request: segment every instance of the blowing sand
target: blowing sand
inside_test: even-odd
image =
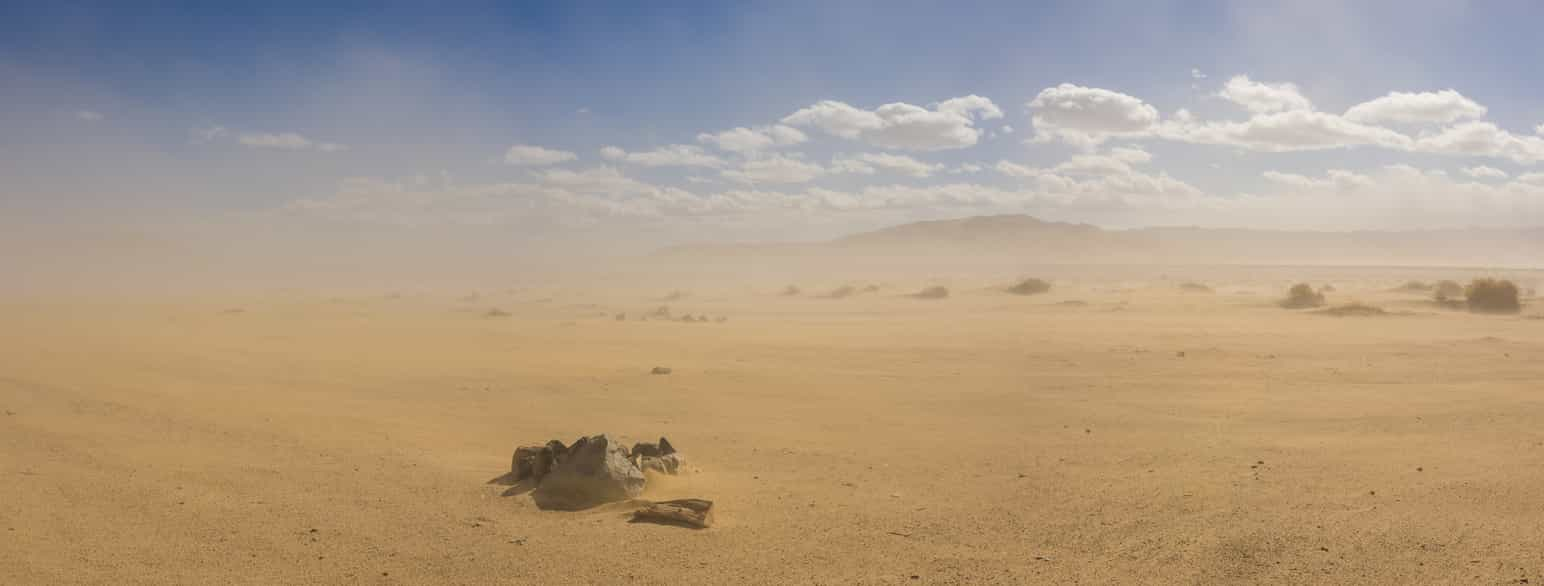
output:
[[[1103,287],[1059,283],[1051,293],[1025,298],[961,282],[951,298],[926,304],[886,294],[835,300],[780,296],[784,284],[706,292],[676,301],[676,312],[730,316],[728,323],[616,320],[612,314],[643,315],[659,304],[658,289],[606,296],[570,291],[484,294],[471,304],[446,295],[328,297],[292,295],[147,303],[9,302],[0,310],[0,583],[424,583],[885,584],[986,583],[1541,583],[1544,568],[1544,320],[1443,311],[1388,289],[1399,281],[1336,286],[1401,315],[1375,320],[1332,319],[1273,306],[1283,288],[1212,279],[1218,296],[1186,295],[1173,283]],[[646,499],[703,498],[714,501],[717,523],[707,531],[629,522],[626,504],[573,512],[546,511],[490,480],[506,472],[515,445],[603,432],[635,440],[666,436],[689,457],[689,475],[651,479]],[[493,304],[508,317],[482,317]]]

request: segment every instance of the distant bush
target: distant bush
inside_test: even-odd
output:
[[[1519,299],[1519,289],[1512,281],[1484,278],[1474,280],[1464,289],[1468,308],[1471,312],[1490,313],[1516,313],[1521,311],[1521,305]]]
[[[1185,282],[1178,286],[1182,291],[1196,293],[1212,293],[1215,291],[1212,288],[1204,284],[1195,282]]]
[[[946,298],[950,295],[948,289],[942,286],[931,286],[911,295],[913,297],[923,299],[941,299]]]
[[[1436,283],[1432,288],[1433,296],[1438,302],[1442,302],[1459,298],[1465,294],[1464,287],[1455,281],[1447,280],[1443,280]]]
[[[1411,292],[1422,293],[1432,291],[1434,287],[1432,284],[1421,281],[1411,280],[1396,288],[1395,291],[1406,292]]]
[[[1010,293],[1020,295],[1027,295],[1042,294],[1051,290],[1051,283],[1037,278],[1028,278],[1006,289]]]
[[[799,287],[792,285],[788,285],[781,293],[782,296],[797,296],[801,295],[802,291]]]
[[[1280,302],[1281,307],[1291,309],[1316,308],[1325,305],[1325,298],[1323,294],[1314,290],[1312,286],[1306,283],[1299,283],[1289,289],[1287,297]]]
[[[831,299],[841,299],[850,296],[856,292],[855,288],[851,286],[843,286],[829,292],[825,297]]]
[[[1351,303],[1317,311],[1316,313],[1338,317],[1367,317],[1389,315],[1386,311],[1381,308],[1360,303]]]

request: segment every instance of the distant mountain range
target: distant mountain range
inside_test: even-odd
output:
[[[993,259],[1023,263],[1086,264],[1267,264],[1456,266],[1530,268],[1544,267],[1544,228],[1393,231],[1304,231],[1170,227],[1111,230],[1090,225],[1046,221],[1025,215],[998,215],[909,223],[817,243],[719,244],[678,246],[662,252],[667,257],[705,260],[755,257],[797,259],[803,257],[880,257],[922,260],[933,258],[965,258],[984,263]]]

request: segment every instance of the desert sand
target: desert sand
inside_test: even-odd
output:
[[[149,299],[13,299],[0,306],[0,583],[267,584],[360,583],[660,584],[1305,583],[1544,583],[1544,324],[1537,304],[1514,316],[1477,315],[1433,307],[1421,295],[1389,291],[1403,280],[1466,272],[1283,269],[1267,273],[1196,269],[1159,277],[1058,279],[1051,293],[1015,297],[1000,290],[1022,274],[967,280],[898,280],[838,300],[816,293],[868,283],[826,280],[615,287],[586,286],[332,295],[292,292]],[[628,522],[625,502],[576,512],[546,511],[492,479],[506,472],[515,446],[603,432],[633,440],[667,436],[688,458],[688,474],[652,478],[645,497],[713,499],[718,523],[705,531]],[[1275,307],[1278,295],[1296,279],[1335,284],[1330,303],[1357,301],[1387,309],[1388,315],[1338,317]],[[666,303],[676,312],[729,318],[721,324],[638,319]],[[945,284],[948,299],[918,300],[907,294]],[[1181,292],[1185,281],[1204,282],[1216,293]]]

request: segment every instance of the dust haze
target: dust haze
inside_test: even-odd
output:
[[[12,293],[0,308],[0,393],[5,535],[0,573],[17,583],[138,581],[192,583],[425,582],[604,583],[1063,583],[1130,579],[1160,583],[1502,582],[1538,575],[1544,443],[1537,430],[1544,319],[1537,301],[1539,232],[1306,233],[1182,229],[1110,230],[1013,215],[908,224],[824,241],[684,244],[627,254],[549,249],[529,256],[490,254],[470,238],[408,255],[402,247],[322,259],[244,249],[198,252],[152,241],[76,251],[71,269]],[[614,447],[666,436],[685,459],[647,466],[632,494],[556,509],[540,497],[570,486],[510,465],[515,447],[605,433]],[[1502,278],[1516,285],[1521,310],[1485,313],[1440,283]],[[703,530],[685,508],[666,506],[667,524],[628,522],[642,503],[707,501],[715,514]]]

